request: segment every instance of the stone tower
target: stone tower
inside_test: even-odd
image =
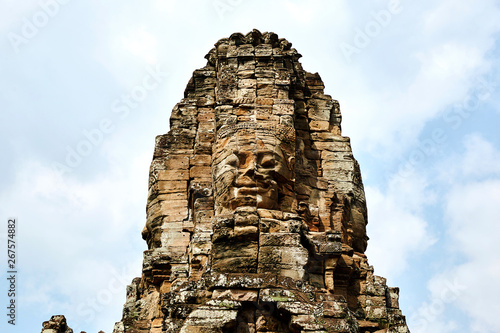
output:
[[[305,72],[298,60],[300,56],[288,41],[272,33],[263,33],[255,30],[245,35],[237,33],[218,41],[206,56],[207,65],[195,71],[186,88],[183,99],[172,110],[169,133],[157,137],[153,159],[150,170],[146,225],[142,234],[148,245],[144,255],[143,274],[128,286],[122,321],[115,325],[114,333],[166,332],[409,332],[398,306],[398,289],[386,287],[385,279],[374,275],[365,255],[368,238],[366,234],[367,210],[359,166],[352,154],[349,139],[341,135],[341,116],[338,102],[324,93],[324,85],[319,75]]]

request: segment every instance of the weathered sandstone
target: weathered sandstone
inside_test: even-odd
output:
[[[368,238],[366,234],[367,210],[359,166],[352,153],[349,138],[341,135],[341,116],[339,103],[324,93],[324,85],[319,75],[305,72],[298,60],[301,56],[288,41],[272,33],[262,33],[255,30],[245,35],[237,33],[218,41],[206,56],[207,65],[195,71],[185,90],[184,97],[172,110],[169,133],[158,136],[150,169],[146,224],[142,234],[149,247],[144,253],[143,274],[128,286],[122,321],[115,324],[114,333],[289,332],[352,332],[405,333],[409,331],[398,305],[398,288],[387,287],[385,278],[376,276],[365,255]]]
[[[352,153],[349,138],[341,136],[341,117],[339,103],[324,93],[324,85],[319,75],[305,72],[298,60],[301,56],[289,42],[273,33],[262,33],[255,30],[245,35],[237,33],[218,41],[206,56],[207,66],[195,71],[186,88],[184,97],[172,110],[170,132],[157,137],[150,175],[146,225],[142,234],[149,248],[144,254],[143,275],[129,285],[122,320],[116,324],[114,333],[152,332],[409,332],[398,306],[398,289],[387,287],[385,279],[375,275],[364,254],[368,238],[366,234],[367,210],[359,166]]]

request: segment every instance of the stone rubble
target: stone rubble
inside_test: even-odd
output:
[[[47,321],[43,322],[42,327],[43,327],[41,333],[73,333],[73,330],[69,327],[68,327],[66,319],[64,315],[53,315],[49,321]],[[103,331],[99,331],[98,333],[104,333]],[[87,333],[83,331],[82,331],[79,333]]]
[[[47,321],[43,322],[42,326],[43,328],[41,332],[44,333],[73,333],[72,329],[68,327],[65,316],[61,315],[53,315],[49,321]]]

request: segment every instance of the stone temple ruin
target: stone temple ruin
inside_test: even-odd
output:
[[[237,33],[218,41],[206,56],[207,65],[195,71],[186,88],[183,99],[172,110],[169,133],[157,137],[150,173],[146,226],[141,234],[149,246],[144,256],[142,277],[134,279],[128,287],[122,320],[115,325],[114,333],[274,332],[409,332],[398,305],[398,288],[387,287],[385,279],[374,274],[365,254],[368,238],[366,234],[367,210],[359,166],[352,154],[349,138],[341,135],[341,116],[338,102],[324,93],[324,85],[319,75],[305,72],[298,60],[301,56],[288,41],[272,33],[263,33],[255,30],[245,35]]]

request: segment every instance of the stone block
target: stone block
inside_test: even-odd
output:
[[[316,120],[312,120],[311,122],[310,120],[309,126],[311,131],[329,131],[330,125],[329,121]]]
[[[189,172],[190,178],[202,179],[210,181],[212,178],[212,174],[211,167],[209,166],[193,166],[190,170]]]
[[[387,306],[391,308],[399,308],[399,288],[395,287],[388,287],[386,293]]]
[[[270,246],[291,247],[300,247],[300,234],[294,233],[261,233],[259,239],[259,244],[262,248],[262,246]]]
[[[382,320],[387,319],[387,308],[384,306],[369,306],[365,307],[366,319],[379,322]]]
[[[276,100],[273,105],[273,114],[280,115],[293,115],[294,111],[294,105],[292,104],[277,104]]]
[[[187,181],[158,181],[157,183],[159,192],[163,194],[164,193],[172,193],[187,192]]]
[[[258,290],[233,289],[215,289],[212,298],[217,299],[226,299],[243,302],[254,302],[258,301]]]
[[[188,169],[189,165],[189,159],[187,156],[171,155],[164,160],[164,168],[167,170],[179,170]]]
[[[268,105],[272,106],[274,103],[274,99],[272,98],[258,97],[260,98],[256,98],[255,103],[258,105]]]
[[[324,327],[321,323],[321,319],[313,315],[309,314],[307,315],[292,315],[291,320],[291,322],[292,326],[297,327],[305,331],[309,331],[320,330],[324,329]]]

